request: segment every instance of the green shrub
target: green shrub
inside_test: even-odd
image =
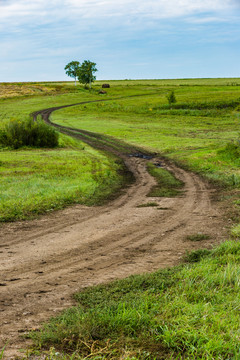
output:
[[[2,145],[10,147],[16,149],[26,146],[42,148],[52,148],[58,146],[59,135],[56,130],[45,123],[41,120],[37,120],[35,121],[31,118],[23,121],[15,120],[11,120],[0,133],[0,142]]]
[[[169,95],[168,94],[167,98],[169,105],[171,105],[175,103],[176,103],[177,100],[176,99],[174,91],[171,91]]]

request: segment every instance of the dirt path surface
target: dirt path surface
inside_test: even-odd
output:
[[[206,247],[208,248],[224,239],[226,230],[221,212],[211,200],[214,190],[209,188],[199,177],[170,164],[163,163],[162,165],[173,172],[185,185],[183,195],[175,198],[148,198],[147,194],[156,181],[146,171],[147,160],[122,155],[126,165],[134,174],[136,182],[125,190],[117,199],[106,205],[99,207],[74,206],[61,211],[52,213],[37,220],[5,224],[0,229],[0,349],[8,341],[4,359],[13,359],[19,354],[18,350],[26,347],[28,343],[22,336],[27,331],[40,326],[42,322],[74,303],[72,295],[81,288],[137,274],[175,265],[179,263],[186,250]],[[210,235],[210,240],[197,242],[186,241],[186,235],[195,234],[199,232]],[[157,202],[159,206],[138,208],[137,206],[152,201]]]

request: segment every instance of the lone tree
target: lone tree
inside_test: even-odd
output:
[[[96,76],[93,74],[97,71],[98,71],[96,67],[96,63],[92,62],[88,60],[85,60],[81,65],[79,68],[78,77],[79,82],[86,85],[90,85],[89,86],[91,90],[91,84],[96,80]]]
[[[170,91],[172,92],[167,96],[168,102],[170,106],[175,103],[176,103],[177,100],[176,99],[174,91]]]
[[[64,69],[65,69],[67,75],[74,78],[75,80],[75,87],[76,85],[76,79],[77,79],[80,67],[80,62],[78,61],[73,61],[71,62],[66,65]]]

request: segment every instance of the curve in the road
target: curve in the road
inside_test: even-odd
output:
[[[42,321],[46,320],[61,310],[73,304],[72,294],[81,288],[113,280],[178,264],[186,250],[190,251],[199,247],[208,247],[224,238],[225,230],[221,212],[211,200],[212,190],[198,176],[165,162],[165,167],[173,172],[185,185],[183,194],[175,198],[151,198],[147,196],[155,181],[148,173],[146,167],[147,159],[131,157],[111,146],[111,140],[103,146],[97,134],[65,127],[61,127],[61,131],[72,134],[94,146],[115,153],[123,158],[127,167],[134,174],[136,181],[130,186],[116,199],[104,206],[90,208],[79,205],[30,221],[4,225],[0,230],[0,310],[1,314],[0,335],[0,348],[8,341],[6,356],[10,357],[16,355],[19,348],[26,345],[26,340],[22,340],[19,335],[33,328],[39,327]],[[200,243],[186,242],[186,236],[198,232],[207,233],[211,238]],[[34,117],[41,115],[45,121],[50,121],[49,117],[52,111],[65,107],[62,106],[35,112]],[[158,207],[141,207],[137,206],[151,201],[158,202]]]

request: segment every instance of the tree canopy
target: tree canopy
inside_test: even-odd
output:
[[[96,63],[92,62],[89,60],[85,60],[80,66],[79,68],[78,77],[79,82],[83,84],[88,85],[91,87],[92,81],[93,83],[96,79],[96,76],[93,74],[97,71],[98,71],[96,67]]]
[[[74,78],[75,80],[75,86],[76,84],[76,80],[78,76],[80,66],[80,62],[78,61],[73,61],[69,63],[65,66],[64,70],[65,69],[67,75]]]

